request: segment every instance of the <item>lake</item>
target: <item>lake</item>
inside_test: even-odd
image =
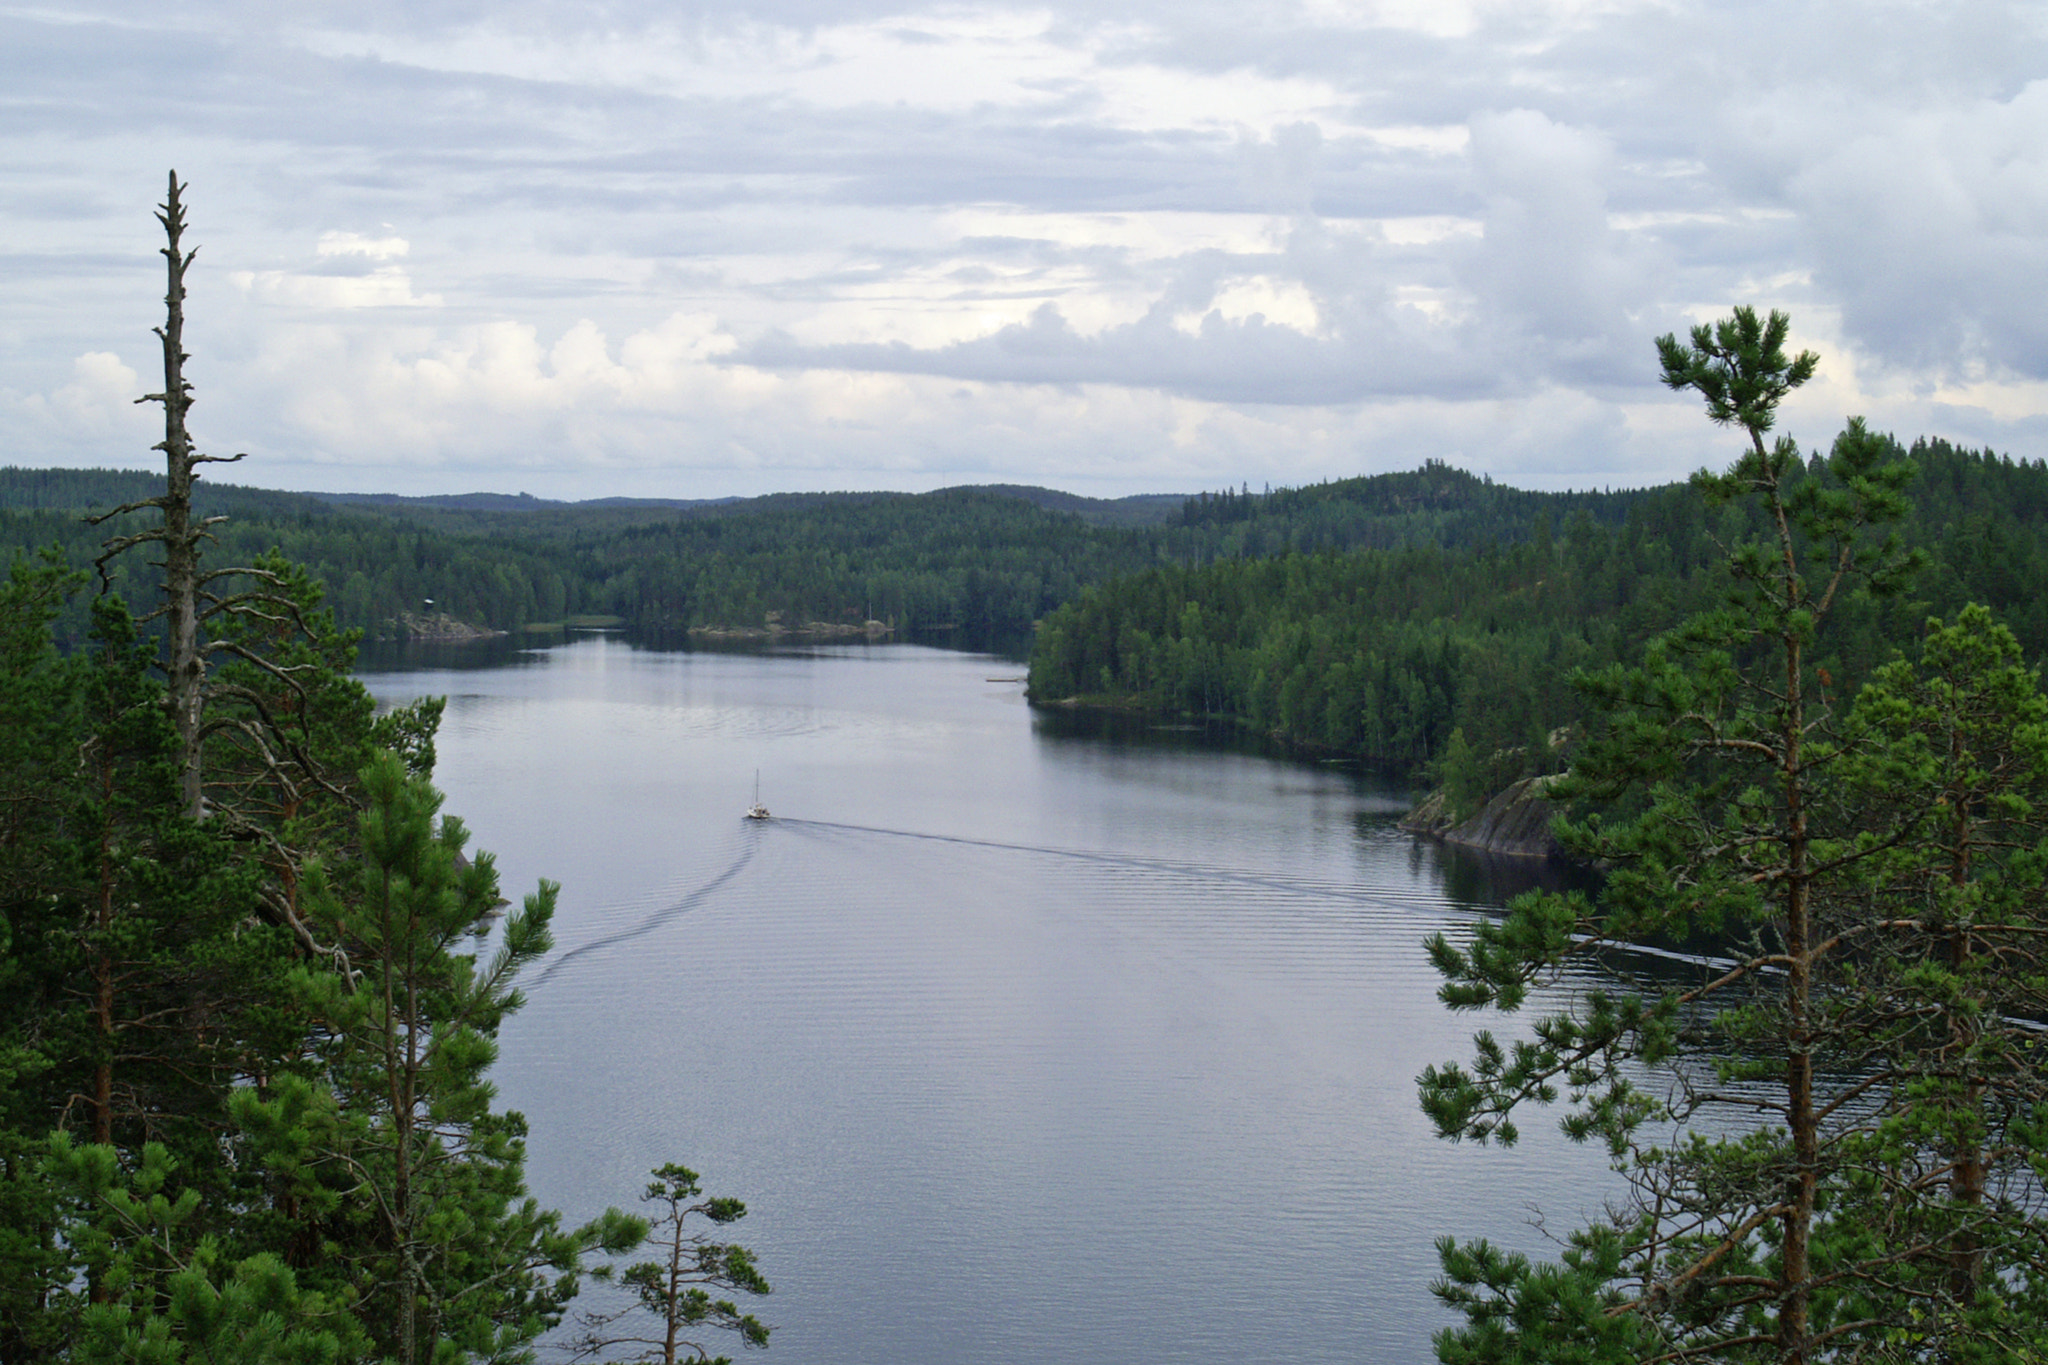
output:
[[[751,1209],[731,1235],[754,1248],[776,1292],[757,1307],[774,1329],[771,1363],[1426,1361],[1431,1332],[1450,1320],[1429,1295],[1437,1236],[1484,1237],[1534,1252],[1585,1220],[1614,1189],[1598,1151],[1573,1147],[1537,1116],[1513,1150],[1441,1143],[1416,1107],[1414,1077],[1429,1063],[1464,1058],[1476,1020],[1446,1013],[1420,943],[1496,909],[1516,878],[1418,842],[1395,828],[1411,794],[1345,768],[1265,757],[1179,730],[1030,710],[1016,662],[905,645],[825,647],[767,653],[657,652],[605,635],[470,667],[392,668],[363,676],[381,700],[447,695],[437,779],[516,899],[544,876],[563,883],[553,955],[526,978],[528,1006],[505,1027],[496,1075],[505,1104],[529,1116],[531,1189],[575,1220],[637,1198],[653,1165],[679,1160]],[[757,775],[771,822],[744,822]]]

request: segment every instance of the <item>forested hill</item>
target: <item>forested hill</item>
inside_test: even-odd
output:
[[[1170,524],[1212,532],[1218,557],[1229,558],[1361,548],[1387,549],[1407,545],[1434,544],[1447,549],[1523,540],[1545,519],[1554,526],[1582,513],[1600,525],[1617,526],[1650,490],[1614,492],[1537,492],[1511,488],[1431,460],[1416,471],[1360,477],[1255,494],[1249,491],[1205,493],[1184,502]]]
[[[428,602],[472,625],[507,630],[582,618],[613,618],[650,632],[759,627],[774,612],[784,623],[887,621],[904,637],[973,644],[1029,638],[1032,624],[1103,584],[1087,604],[1052,618],[1038,648],[1035,696],[1101,695],[1122,704],[1234,716],[1265,730],[1401,768],[1436,758],[1460,723],[1475,745],[1522,738],[1571,705],[1560,680],[1571,663],[1597,660],[1669,622],[1697,570],[1717,553],[1695,496],[1682,487],[1607,493],[1528,493],[1432,462],[1416,470],[1282,490],[1098,501],[1036,488],[956,488],[928,494],[814,493],[684,505],[622,500],[572,504],[515,496],[345,500],[202,482],[198,510],[225,516],[210,563],[245,563],[274,547],[315,574],[343,623],[386,635]],[[1997,605],[2032,650],[2048,642],[2048,599],[2029,588],[2048,579],[2048,484],[2039,467],[1923,441],[1916,536],[1937,551],[1925,601],[1938,610],[1971,596]],[[141,472],[0,469],[0,542],[18,552],[58,543],[73,565],[87,565],[113,527],[90,528],[81,516],[159,492],[160,478]],[[127,556],[115,583],[131,601],[146,601],[144,556]],[[74,597],[60,626],[64,639],[82,638],[87,604]],[[1903,608],[1887,630],[1910,628],[1914,608]]]
[[[585,618],[610,618],[653,632],[760,627],[771,615],[788,622],[884,620],[908,636],[943,631],[948,639],[1023,638],[1035,620],[1086,585],[1173,556],[1199,556],[1187,533],[1165,529],[1156,499],[1091,500],[1045,490],[960,488],[922,495],[875,493],[791,494],[688,505],[619,499],[571,505],[496,494],[424,499],[345,499],[253,489],[209,481],[198,486],[196,510],[222,516],[210,563],[245,563],[274,548],[322,581],[342,623],[387,636],[427,606],[475,626],[506,630]],[[92,528],[84,517],[161,492],[161,477],[141,472],[0,469],[0,542],[16,552],[57,545],[71,565],[83,567],[123,522]],[[152,595],[134,577],[149,571],[140,560],[116,566],[114,586],[133,601]],[[76,641],[85,629],[85,603],[73,601],[58,626],[60,638]]]
[[[1330,489],[1354,494],[1339,506],[1353,528],[1383,517],[1389,547],[1166,566],[1093,588],[1043,622],[1032,655],[1031,696],[1040,703],[1075,697],[1145,711],[1233,718],[1261,732],[1400,772],[1441,766],[1455,744],[1470,792],[1492,789],[1551,762],[1546,737],[1583,718],[1569,672],[1634,657],[1649,637],[1717,599],[1717,570],[1747,528],[1738,509],[1711,509],[1686,485],[1611,496],[1526,494],[1472,485],[1468,476],[1433,466],[1416,473],[1274,495],[1193,500],[1184,517],[1220,529],[1247,528],[1246,544],[1285,544],[1319,524]],[[1908,452],[1920,469],[1905,538],[1925,549],[1931,562],[1905,600],[1852,599],[1838,620],[1835,653],[1821,662],[1844,689],[1917,637],[1922,621],[1976,600],[1993,608],[2038,663],[2048,640],[2048,467],[1921,440]]]
[[[1152,495],[1106,501],[1018,486],[954,488],[928,494],[814,493],[700,502],[622,499],[563,504],[521,495],[475,494],[427,498],[293,494],[202,481],[197,510],[226,517],[213,563],[239,563],[274,548],[307,567],[325,586],[342,622],[384,636],[427,603],[475,626],[509,630],[579,618],[612,618],[649,631],[760,627],[772,612],[786,622],[884,620],[901,633],[968,642],[1026,638],[1034,622],[1091,584],[1161,564],[1198,565],[1223,557],[1291,549],[1519,541],[1544,520],[1583,511],[1600,525],[1617,523],[1637,494],[1525,494],[1437,464],[1412,473],[1376,476],[1263,495]],[[0,469],[0,542],[17,550],[58,544],[73,565],[87,565],[113,527],[91,528],[82,517],[160,492],[159,476],[140,471]],[[129,576],[145,571],[139,560],[118,570],[115,585],[134,601],[145,599]],[[75,601],[58,627],[62,638],[77,639],[86,609]]]

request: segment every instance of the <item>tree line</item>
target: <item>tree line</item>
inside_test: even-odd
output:
[[[1341,481],[1244,499],[1234,494],[1104,501],[1018,487],[960,488],[925,494],[784,494],[708,505],[548,504],[519,499],[327,499],[200,481],[191,495],[199,515],[225,518],[211,527],[219,553],[244,563],[271,551],[305,567],[323,587],[340,623],[376,638],[401,635],[407,617],[442,612],[477,627],[506,631],[596,617],[654,635],[761,627],[772,615],[789,623],[883,621],[905,636],[978,643],[1027,641],[1035,622],[1093,585],[1150,568],[1320,550],[1470,545],[1518,540],[1545,517],[1558,526],[1581,512],[1599,525],[1616,524],[1640,494],[1544,494],[1513,490],[1433,462],[1417,471]],[[84,519],[146,495],[149,477],[135,472],[0,469],[0,542],[23,547],[58,546],[72,565],[90,563],[102,536]],[[78,642],[89,628],[84,608],[72,604],[59,616],[59,635]],[[109,587],[133,595],[132,565],[114,564]]]
[[[1093,586],[1043,620],[1033,645],[1030,692],[1040,702],[1074,698],[1148,711],[1228,718],[1292,744],[1356,758],[1386,772],[1439,776],[1469,805],[1518,777],[1562,766],[1554,740],[1587,722],[1587,702],[1567,682],[1573,672],[1628,659],[1671,621],[1712,601],[1728,545],[1761,533],[1764,513],[1752,505],[1709,505],[1684,485],[1581,501],[1523,502],[1493,514],[1503,494],[1466,476],[1428,467],[1419,474],[1366,482],[1393,495],[1407,481],[1414,506],[1439,506],[1401,545],[1213,560],[1197,567],[1165,566]],[[1923,438],[1907,449],[1884,437],[1885,450],[1920,469],[1900,532],[1928,561],[1906,592],[1885,600],[1858,589],[1847,598],[1818,663],[1839,688],[1853,688],[1916,636],[1920,621],[1979,601],[1997,612],[2032,660],[2048,649],[2048,600],[2034,588],[2048,571],[2048,466]],[[1266,518],[1261,494],[1235,499],[1226,524],[1298,526],[1287,510]],[[1825,477],[1823,456],[1808,454],[1787,475],[1788,489]],[[1462,485],[1470,504],[1445,496]],[[1405,524],[1385,514],[1387,535]]]

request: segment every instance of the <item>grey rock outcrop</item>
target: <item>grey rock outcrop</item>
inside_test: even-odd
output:
[[[1478,813],[1461,823],[1449,820],[1443,791],[1434,792],[1401,822],[1401,828],[1452,844],[1502,856],[1544,858],[1564,856],[1549,829],[1555,810],[1545,794],[1555,776],[1539,776],[1520,780],[1494,796]]]

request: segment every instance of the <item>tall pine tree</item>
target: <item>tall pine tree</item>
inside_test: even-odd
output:
[[[1831,625],[1854,596],[1896,593],[1916,566],[1884,527],[1900,518],[1912,469],[1857,420],[1810,465],[1788,437],[1767,443],[1781,399],[1814,373],[1814,356],[1785,354],[1786,318],[1739,308],[1731,319],[1658,343],[1667,385],[1699,392],[1713,421],[1740,429],[1748,447],[1726,473],[1694,478],[1708,501],[1753,503],[1765,534],[1729,553],[1726,602],[1655,641],[1642,662],[1581,679],[1602,717],[1556,794],[1608,809],[1560,831],[1569,849],[1609,869],[1600,897],[1532,895],[1460,946],[1439,935],[1429,946],[1452,1008],[1516,1010],[1573,964],[1631,942],[1718,940],[1683,983],[1646,976],[1631,988],[1583,990],[1538,1020],[1521,1042],[1479,1034],[1472,1063],[1429,1068],[1421,1079],[1423,1106],[1446,1137],[1513,1142],[1519,1107],[1568,1099],[1567,1134],[1601,1142],[1635,1194],[1611,1220],[1576,1233],[1562,1261],[1538,1266],[1488,1246],[1444,1244],[1441,1295],[1468,1320],[1437,1343],[1445,1361],[1757,1359],[1976,1358],[2013,1326],[1975,1311],[1987,1283],[2026,1287],[2027,1258],[1982,1262],[1995,1244],[2010,1249],[2029,1215],[1990,1217],[1974,1167],[1990,1149],[1985,1116],[2001,1108],[2003,1170],[2025,1182],[2041,1112],[2029,1108],[2043,1059],[2013,1038],[1988,1051],[1991,965],[1964,909],[1994,892],[1958,859],[1985,811],[2015,815],[2014,771],[1930,756],[1961,736],[1910,670],[1893,670],[1872,690],[1867,717],[1845,719],[1840,688],[1820,662]],[[1931,677],[1946,657],[1972,657],[1982,730],[1967,741],[1980,752],[2030,752],[2023,688],[1981,621],[1929,641]],[[2037,952],[2019,905],[2040,900],[2040,864],[2004,859],[2005,947]]]

